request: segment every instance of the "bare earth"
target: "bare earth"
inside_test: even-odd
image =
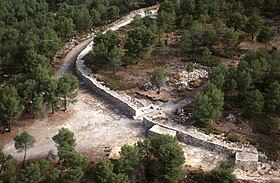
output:
[[[32,134],[37,140],[35,145],[28,153],[28,159],[39,158],[45,158],[50,149],[56,150],[54,142],[52,140],[52,136],[58,133],[58,129],[64,127],[74,132],[77,142],[77,150],[83,153],[93,160],[104,153],[104,148],[117,148],[125,144],[132,144],[138,140],[142,139],[144,136],[144,130],[139,122],[131,120],[124,116],[118,114],[113,111],[108,109],[108,106],[94,96],[88,93],[87,89],[80,89],[78,97],[78,102],[70,108],[70,110],[66,113],[61,111],[54,115],[50,114],[41,120],[35,120],[19,121],[14,124],[14,127],[21,123],[24,123],[18,128],[16,128],[12,134],[1,134],[1,144],[5,144],[5,151],[13,155],[16,159],[20,160],[22,158],[22,154],[17,153],[14,147],[14,141],[9,138],[5,138],[5,135],[11,137],[25,130]]]

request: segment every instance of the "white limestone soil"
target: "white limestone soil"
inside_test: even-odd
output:
[[[94,159],[104,155],[104,150],[111,148],[113,149],[117,148],[118,149],[125,144],[133,144],[144,137],[144,129],[139,122],[130,119],[111,110],[109,110],[107,105],[92,95],[85,89],[80,89],[78,97],[78,102],[70,107],[68,112],[61,111],[54,115],[50,114],[46,116],[43,120],[35,120],[32,125],[26,124],[14,130],[13,135],[18,134],[25,130],[34,136],[37,141],[33,147],[27,152],[27,159],[45,158],[50,150],[56,150],[55,144],[52,140],[53,136],[58,133],[58,129],[64,127],[74,132],[77,143],[77,150],[88,156],[90,159]],[[17,152],[14,146],[14,141],[10,139],[8,142],[0,142],[5,144],[4,148],[6,152],[12,155],[18,160],[22,159],[23,154]],[[16,123],[22,123],[20,121]]]

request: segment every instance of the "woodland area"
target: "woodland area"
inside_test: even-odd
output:
[[[87,57],[87,64],[98,72],[110,71],[112,79],[120,71],[132,69],[136,65],[148,62],[158,55],[162,58],[173,55],[185,64],[188,72],[193,70],[193,62],[209,66],[212,70],[210,81],[203,92],[197,92],[191,105],[185,106],[184,110],[193,114],[183,125],[195,125],[209,132],[219,133],[213,124],[223,117],[224,113],[238,112],[238,122],[248,124],[257,135],[263,136],[270,141],[264,141],[257,138],[245,138],[267,153],[271,160],[280,160],[279,128],[280,88],[280,54],[278,48],[271,44],[278,33],[277,24],[280,0],[270,0],[243,1],[235,0],[129,0],[1,0],[0,11],[0,120],[2,127],[10,127],[11,122],[27,113],[33,118],[42,117],[47,113],[54,113],[61,108],[66,111],[69,104],[76,101],[78,82],[75,76],[66,74],[60,78],[54,78],[53,56],[62,46],[77,35],[82,35],[106,24],[135,9],[161,3],[157,17],[135,18],[127,30],[115,31],[97,35],[94,49]],[[25,163],[26,152],[37,140],[25,131],[14,138],[16,150],[24,153],[23,164],[18,166],[12,156],[5,154],[0,147],[0,182],[73,182],[84,180],[88,182],[120,183],[129,182],[184,182],[199,181],[208,183],[237,182],[233,172],[232,162],[222,162],[218,167],[207,173],[199,173],[192,178],[185,178],[182,166],[185,160],[183,153],[175,138],[163,136],[153,139],[148,139],[133,146],[124,145],[120,151],[121,158],[115,162],[104,159],[94,165],[75,149],[76,145],[74,133],[63,127],[52,139],[57,144],[59,158],[56,164],[41,160],[30,163]],[[159,90],[166,82],[165,62],[155,64],[151,62],[154,72],[147,76]],[[262,49],[242,49],[238,46],[245,41],[257,42],[263,45]],[[237,65],[224,65],[223,59],[240,59]],[[170,43],[169,39],[170,35],[176,35],[175,42]],[[239,141],[239,136],[233,135],[228,140]],[[113,85],[120,86],[114,79]]]
[[[237,142],[243,140],[256,144],[263,151],[272,159],[279,160],[280,156],[279,132],[280,82],[280,54],[278,44],[275,45],[279,32],[277,11],[279,11],[280,1],[224,1],[220,0],[214,1],[205,1],[185,0],[177,1],[165,0],[160,5],[157,18],[147,16],[142,19],[136,16],[130,25],[118,31],[97,35],[94,49],[87,57],[87,63],[96,72],[100,74],[100,78],[111,88],[127,91],[138,88],[149,81],[158,88],[165,85],[167,77],[171,78],[168,82],[172,82],[172,75],[167,75],[168,68],[172,66],[174,60],[180,60],[177,62],[185,63],[186,71],[192,72],[195,62],[211,68],[210,80],[205,90],[194,95],[192,104],[185,107],[184,111],[193,115],[183,124],[198,126],[208,133],[221,133],[222,129],[216,129],[217,124],[212,124],[223,118],[227,114],[235,114],[237,118],[237,125],[246,124],[253,131],[253,135],[245,134],[229,134],[228,140]],[[235,64],[227,63],[226,60],[234,60]],[[249,44],[246,49],[240,45]],[[146,71],[153,69],[153,73]],[[256,49],[253,45],[259,45]]]
[[[15,144],[15,148],[24,153],[22,164],[19,172],[17,163],[10,155],[4,154],[0,147],[0,161],[1,165],[0,174],[0,182],[15,183],[19,182],[24,183],[35,183],[44,182],[48,183],[61,182],[78,182],[81,180],[87,182],[110,183],[150,182],[169,182],[175,183],[182,182],[185,178],[185,174],[182,168],[185,158],[184,154],[176,139],[165,134],[155,138],[146,139],[138,142],[133,146],[125,145],[121,148],[120,156],[119,160],[111,161],[106,158],[100,160],[97,164],[93,165],[84,155],[76,151],[76,141],[74,137],[74,133],[65,128],[61,128],[56,136],[51,137],[57,146],[59,153],[59,157],[51,161],[44,159],[33,162],[26,165],[25,159],[28,154],[27,150],[33,147],[36,142],[35,138],[27,132],[23,132],[14,138]],[[234,163],[230,160],[219,163],[221,164],[218,167],[207,173],[199,172],[195,178],[190,178],[184,182],[198,181],[202,183],[230,181],[228,182],[236,182],[236,177],[232,174]]]
[[[122,15],[134,9],[152,4],[155,2],[143,2],[138,0],[134,1],[76,1],[30,0],[26,1],[8,0],[1,1],[0,12],[0,22],[1,26],[0,35],[0,78],[1,88],[0,93],[1,97],[0,106],[0,121],[3,126],[9,126],[11,121],[19,117],[24,113],[33,113],[33,118],[43,116],[48,108],[53,113],[63,106],[67,111],[67,104],[75,102],[75,100],[78,84],[76,78],[70,75],[66,75],[59,79],[53,77],[54,70],[52,65],[53,57],[63,44],[70,40],[74,36],[84,33],[91,30],[93,26],[100,26],[116,19]]]

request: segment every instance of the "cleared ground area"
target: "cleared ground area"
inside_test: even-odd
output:
[[[144,137],[145,130],[144,129],[139,122],[130,119],[111,110],[109,106],[92,95],[83,87],[79,90],[78,101],[75,105],[70,106],[69,111],[67,112],[60,111],[54,115],[50,114],[41,120],[21,120],[16,122],[13,126],[18,126],[13,129],[13,133],[1,134],[0,144],[5,144],[4,148],[6,152],[12,155],[17,159],[20,160],[23,155],[16,152],[12,138],[14,136],[25,130],[32,134],[37,140],[34,147],[29,150],[27,155],[27,159],[45,158],[51,149],[55,150],[56,148],[54,143],[51,137],[58,133],[58,129],[64,127],[74,132],[77,142],[77,149],[91,159],[95,159],[101,156],[109,149],[113,149],[118,148],[125,144],[133,144]]]

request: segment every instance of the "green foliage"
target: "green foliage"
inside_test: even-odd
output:
[[[0,176],[3,170],[4,170],[6,174],[6,165],[11,158],[12,160],[12,156],[11,155],[7,155],[7,154],[3,152],[3,148],[1,144],[0,147]]]
[[[41,54],[37,53],[33,50],[27,50],[24,57],[25,57],[24,67],[26,72],[28,72],[33,68],[37,67],[39,65],[44,66],[46,67],[49,63],[49,62],[48,58]]]
[[[59,175],[59,172],[49,161],[45,160],[41,160],[34,163],[32,163],[23,169],[21,171],[20,178],[21,182],[29,183],[30,182],[38,183],[39,182],[54,182],[58,179]]]
[[[233,31],[235,30],[231,28],[229,29],[225,32],[225,33],[223,37],[223,43],[226,45],[225,48],[227,51],[228,47],[236,46],[238,42],[238,35]]]
[[[241,13],[240,12],[236,12],[230,15],[228,20],[227,22],[227,26],[230,27],[234,28],[234,31],[240,30],[241,29],[246,25],[247,17]]]
[[[35,115],[33,116],[42,117],[44,116],[44,112],[45,106],[44,99],[42,95],[37,95],[33,98],[32,105],[32,113]]]
[[[19,151],[17,152],[24,152],[23,163],[23,168],[25,165],[26,153],[29,148],[33,147],[35,142],[36,142],[36,140],[33,136],[28,133],[28,132],[25,131],[21,133],[21,134],[14,137],[15,145],[14,143],[15,148]]]
[[[5,181],[3,182],[13,182],[11,181],[7,181],[10,179],[13,179],[14,174],[15,175],[17,167],[17,162],[12,156],[8,155],[6,159],[7,160],[3,162],[2,160],[1,164],[4,166],[2,167],[1,168],[4,173],[3,175],[3,179],[2,176],[0,179],[3,180]],[[6,181],[5,180],[5,179],[9,179]]]
[[[204,127],[208,125],[208,122],[211,118],[211,116],[210,116],[212,108],[209,97],[206,95],[201,94],[203,93],[200,93],[196,94],[194,102],[195,107],[193,116],[200,121],[196,124],[199,126]]]
[[[203,183],[236,183],[237,181],[236,176],[232,174],[234,169],[233,168],[234,164],[228,161],[224,162],[220,162],[222,163],[220,165],[209,172],[205,174],[201,181]]]
[[[204,30],[203,35],[203,45],[204,45],[211,48],[218,43],[219,39],[218,39],[219,37],[217,36],[219,36],[217,32],[213,26],[209,26]]]
[[[131,58],[137,62],[138,59],[146,57],[148,53],[152,50],[156,42],[156,40],[157,36],[149,29],[145,27],[141,27],[133,30],[129,31],[125,42],[124,47],[126,50],[125,55]]]
[[[105,159],[103,159],[96,165],[93,171],[93,180],[97,182],[104,183],[130,183],[129,177],[125,174],[119,173],[121,174],[115,174],[113,171],[113,165],[109,160]]]
[[[280,105],[280,84],[276,81],[275,81],[271,83],[270,84],[267,89],[265,96],[266,104],[267,108],[266,109],[267,111],[274,112],[276,115],[279,111]]]
[[[250,73],[254,83],[262,83],[263,80],[265,76],[265,71],[267,66],[267,62],[266,60],[268,56],[267,51],[262,49],[261,49],[257,51],[249,51],[246,53],[244,58],[242,62],[241,61],[238,67],[238,70],[243,70]],[[246,61],[248,63],[245,63]],[[244,60],[245,62],[243,62]]]
[[[254,118],[256,118],[260,116],[261,113],[262,115],[264,104],[264,98],[262,94],[259,90],[255,90],[248,93],[248,94],[246,102],[246,113],[249,117]]]
[[[230,135],[227,135],[225,140],[231,142],[240,142],[240,140],[239,136],[232,134],[228,134]]]
[[[185,161],[184,153],[179,145],[175,143],[169,143],[167,144],[162,144],[159,149],[158,151],[159,157],[158,156],[159,166],[159,178],[160,182],[177,183],[184,179],[184,173],[181,166]]]
[[[88,159],[87,161],[86,157],[75,151],[70,151],[66,153],[65,153],[64,157],[63,155],[64,163],[63,161],[64,166],[73,168],[78,167],[82,169],[82,170],[85,169],[88,164]]]
[[[223,105],[224,105],[223,94],[216,86],[210,83],[209,83],[205,91],[205,95],[207,95],[209,97],[211,105],[214,107],[213,111],[211,113],[211,118],[214,119],[219,119],[221,117],[221,113]]]
[[[203,35],[205,28],[201,23],[195,21],[190,28],[190,33],[191,43],[193,50],[197,47],[201,45],[203,41]]]
[[[160,182],[175,182],[173,183],[179,182],[184,179],[184,175],[181,167],[185,160],[184,154],[181,148],[178,144],[175,138],[172,137],[167,135],[161,135],[161,136],[151,139],[150,145],[151,149],[149,150],[152,155],[158,159],[156,162],[158,161],[158,175]]]
[[[75,148],[76,144],[76,141],[74,137],[74,133],[69,130],[66,128],[62,128],[60,129],[58,134],[52,137],[53,141],[58,145],[58,147],[70,146],[69,147]]]
[[[3,86],[5,87],[0,88],[0,99],[1,97],[0,104],[0,118],[1,122],[8,122],[19,117],[23,111],[24,108],[23,107],[21,103],[21,100],[15,87],[10,85]]]
[[[272,30],[274,29],[267,26],[263,26],[265,27],[262,27],[258,36],[257,37],[258,42],[266,44],[264,45],[266,46],[268,42],[272,40],[275,36],[276,34],[274,30]]]
[[[162,86],[164,83],[166,79],[165,70],[161,67],[159,67],[155,69],[152,74],[151,81],[152,83],[158,87]]]
[[[188,63],[186,66],[186,71],[189,72],[193,72],[194,68],[193,63]]]
[[[96,165],[94,169],[93,174],[94,181],[107,183],[108,182],[115,182],[117,183],[122,181],[125,182],[130,182],[127,176],[128,174],[132,181],[133,180],[144,181],[172,182],[176,183],[182,181],[184,178],[184,174],[182,169],[182,165],[185,161],[184,154],[176,139],[168,135],[162,135],[156,138],[146,139],[143,142],[139,141],[136,145],[132,146],[127,145],[123,146],[120,154],[121,156],[117,163],[116,162],[118,172],[122,172],[118,174],[113,172],[114,168],[112,164],[109,160],[105,159],[101,161]]]
[[[250,88],[252,81],[252,79],[250,73],[247,72],[243,70],[244,71],[240,71],[238,72],[237,70],[237,76],[235,80],[237,84],[237,88],[244,93],[246,93],[249,88]]]
[[[41,172],[40,169],[40,165],[37,163],[31,163],[30,165],[24,168],[21,172],[21,177],[20,175],[22,182],[27,183],[36,183],[44,181],[44,177]]]
[[[211,80],[210,78],[211,83],[215,85],[217,88],[222,89],[225,83],[225,79],[228,73],[228,67],[222,64],[220,65],[216,66],[218,67],[213,68],[212,75]]]
[[[36,163],[40,165],[40,170],[42,175],[44,176],[45,182],[53,183],[54,182],[59,179],[59,173],[60,173],[58,169],[52,164],[49,161],[45,160],[41,160],[37,162]]]
[[[104,34],[98,34],[95,39],[95,46],[91,52],[91,61],[93,62],[97,62],[101,67],[106,65],[107,64],[112,63],[115,65],[121,64],[120,63],[121,58],[120,41],[120,37],[118,33],[117,32],[109,31]]]
[[[84,175],[84,171],[83,168],[79,167],[72,167],[74,168],[67,169],[66,173],[63,175],[63,179],[66,180],[76,182],[80,180],[83,176]]]
[[[208,125],[208,121],[211,119],[219,119],[221,116],[221,112],[223,108],[224,103],[224,99],[223,94],[216,86],[210,83],[209,83],[206,90],[204,94],[198,93],[195,98],[194,104],[195,104],[194,114],[193,115],[194,117],[197,121],[197,125],[202,127],[206,127]]]
[[[123,174],[116,174],[118,175],[113,175],[112,180],[111,178],[111,183],[130,183],[129,177],[127,175]]]
[[[59,78],[58,85],[58,92],[61,96],[63,99],[64,108],[65,112],[67,110],[67,106],[69,103],[73,103],[76,102],[76,97],[78,93],[77,94],[78,85],[78,81],[76,77],[72,75],[68,74],[66,74]]]
[[[59,37],[60,37],[64,40],[66,40],[71,37],[75,35],[76,35],[75,29],[74,31],[75,26],[72,19],[68,17],[63,16],[59,16],[57,22],[56,20],[56,24],[55,27],[54,27]]]
[[[76,143],[74,137],[74,133],[69,130],[65,128],[60,128],[59,133],[52,138],[54,142],[58,145],[59,156],[61,165],[61,176],[63,180],[73,181],[77,181],[81,179],[84,174],[84,171],[88,164],[89,163],[87,158],[75,150]]]
[[[178,1],[164,0],[163,3],[161,3],[159,10],[158,20],[159,26],[163,28],[164,31],[168,31],[172,29],[176,19],[176,14],[175,9],[177,4],[178,7]]]
[[[125,146],[122,146],[120,154],[121,158],[118,160],[119,172],[130,174],[136,169],[139,168],[140,160],[140,155],[139,148],[135,147],[132,147],[128,145],[123,145]]]
[[[183,55],[185,55],[184,52],[187,52],[188,51],[190,46],[192,45],[191,42],[191,33],[188,31],[184,31],[182,34],[179,44],[180,44],[180,47],[183,53]]]
[[[246,25],[246,29],[248,33],[250,33],[252,40],[254,40],[254,37],[257,36],[262,26],[262,24],[261,19],[259,15],[255,13],[253,13],[249,18],[247,23]]]
[[[135,27],[140,27],[144,25],[144,23],[143,18],[139,15],[135,15],[133,18],[132,22],[131,23],[132,26]]]
[[[107,159],[103,159],[96,165],[93,171],[93,180],[100,183],[110,183],[110,181],[113,175],[113,164]]]
[[[44,90],[44,99],[48,106],[50,106],[52,110],[52,114],[53,113],[57,110],[58,110],[61,104],[60,101],[61,103],[58,93],[58,80],[52,78],[48,78],[50,79],[46,80],[43,86],[44,87],[43,92]]]

